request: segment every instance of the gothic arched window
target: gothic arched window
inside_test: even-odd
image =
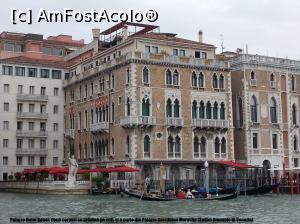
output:
[[[142,103],[142,116],[150,116],[150,104],[149,99],[147,99],[143,98]]]
[[[145,84],[149,84],[149,71],[147,67],[144,67],[143,70],[143,77],[142,75],[143,79],[143,83]]]
[[[170,70],[168,69],[167,68],[166,75],[166,84],[168,85],[172,85],[172,75]]]
[[[211,103],[209,102],[207,102],[206,107],[206,117],[207,119],[211,119],[212,118],[211,113]]]
[[[172,117],[172,103],[171,99],[169,99],[167,100],[166,109],[166,116],[168,117]]]
[[[144,138],[144,143],[143,141],[144,145],[144,157],[149,158],[150,158],[150,138],[147,134]]]
[[[270,111],[271,123],[277,123],[277,106],[276,101],[274,97],[272,97],[270,103]]]
[[[251,117],[251,121],[253,122],[257,122],[257,117],[258,119],[257,112],[257,101],[255,96],[252,96],[250,103]]]
[[[192,104],[192,117],[193,119],[197,118],[197,102],[194,100]]]

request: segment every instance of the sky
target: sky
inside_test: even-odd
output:
[[[90,42],[92,37],[91,29],[94,28],[106,29],[115,24],[106,22],[98,23],[39,23],[35,21],[30,25],[24,23],[15,25],[11,23],[11,7],[22,11],[29,7],[36,15],[40,8],[48,10],[58,10],[63,11],[64,8],[70,8],[81,11],[104,8],[109,11],[114,10],[118,11],[131,9],[143,11],[149,8],[156,10],[158,13],[158,20],[151,24],[160,26],[160,32],[165,32],[176,33],[180,37],[198,41],[198,31],[203,30],[203,42],[213,44],[217,47],[217,52],[221,52],[221,45],[222,41],[226,51],[234,51],[238,48],[246,50],[251,54],[256,54],[300,60],[300,46],[299,42],[300,32],[300,1],[294,0],[200,0],[153,0],[149,1],[135,0],[125,0],[119,1],[111,0],[107,1],[99,0],[87,0],[83,1],[67,0],[43,0],[39,1],[35,0],[0,0],[0,31],[10,31],[28,33],[37,33],[44,34],[44,37],[54,35],[65,34],[72,35],[74,39],[85,39],[86,43]]]

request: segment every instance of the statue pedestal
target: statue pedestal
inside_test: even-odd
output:
[[[76,177],[72,176],[73,175],[68,175],[68,179],[65,183],[65,188],[68,189],[72,189],[76,188]]]

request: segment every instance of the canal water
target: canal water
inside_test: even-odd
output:
[[[143,201],[125,196],[121,198],[120,195],[78,195],[62,195],[64,196],[52,195],[18,194],[13,193],[0,193],[0,224],[10,223],[10,218],[21,218],[72,218],[78,221],[70,222],[56,222],[59,223],[85,223],[80,221],[80,218],[122,217],[123,218],[182,218],[192,217],[201,218],[230,218],[234,217],[245,218],[253,218],[253,223],[300,223],[300,196],[295,194],[292,198],[290,195],[283,195],[271,194],[259,196],[240,196],[236,199],[225,201],[209,201],[185,200],[179,200],[167,202],[151,202]],[[99,222],[88,222],[91,223],[101,223]],[[176,224],[181,222],[172,222]]]

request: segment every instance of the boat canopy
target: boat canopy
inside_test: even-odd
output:
[[[243,163],[236,162],[232,161],[221,160],[219,161],[215,161],[215,162],[220,164],[223,165],[232,167],[237,168],[243,169],[256,168],[260,168],[252,165],[251,165]]]

